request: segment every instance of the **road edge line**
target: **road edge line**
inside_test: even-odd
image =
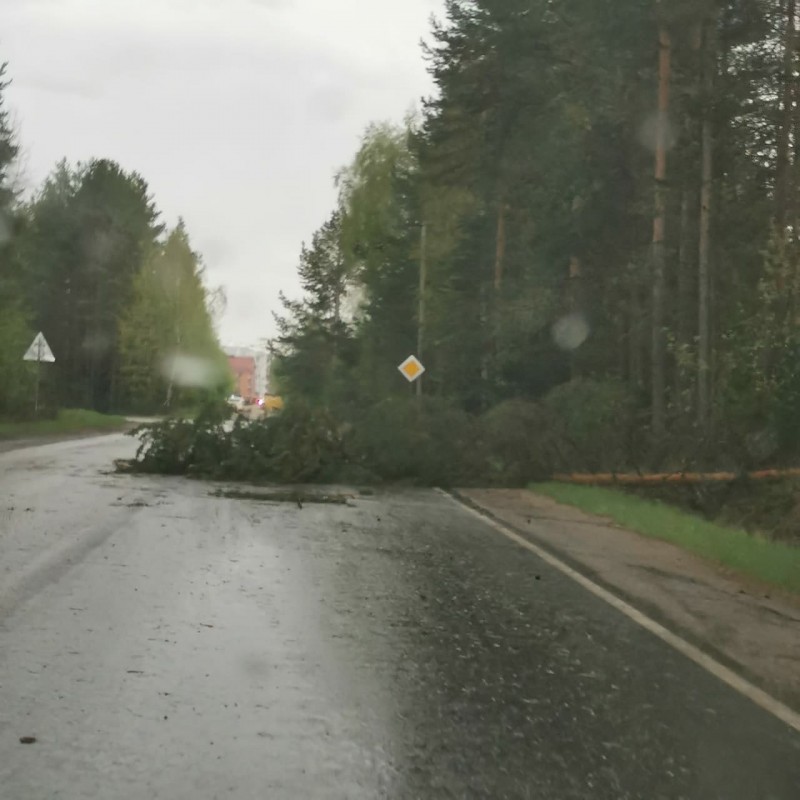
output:
[[[800,715],[771,695],[666,627],[575,569],[545,549],[525,538],[510,527],[464,502],[456,496],[443,490],[436,490],[465,511],[477,518],[511,541],[529,551],[640,626],[657,637],[715,677],[800,734]]]

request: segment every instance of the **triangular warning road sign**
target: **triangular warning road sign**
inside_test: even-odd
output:
[[[39,332],[23,357],[23,360],[27,361],[52,363],[55,362],[55,358],[50,347],[45,339],[43,333]]]

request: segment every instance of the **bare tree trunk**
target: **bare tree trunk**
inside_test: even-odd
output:
[[[490,370],[493,353],[493,341],[494,330],[493,315],[490,304],[487,299],[489,292],[489,285],[483,282],[480,288],[479,305],[479,315],[481,330],[485,335],[483,351],[481,355],[480,371],[481,379],[481,402],[482,410],[486,410],[489,391]]]
[[[420,257],[419,280],[417,347],[417,358],[422,360],[425,340],[426,308],[425,302],[427,287],[427,227],[424,222],[421,227],[420,240]],[[423,382],[424,376],[417,378],[416,387],[417,396],[421,397],[423,393]]]
[[[580,257],[574,254],[570,259],[569,272],[569,308],[571,313],[583,311],[584,306],[582,289],[583,267]],[[570,354],[570,367],[571,377],[574,381],[578,376],[576,361],[577,352],[573,350]]]
[[[174,306],[175,316],[174,320],[175,328],[175,351],[171,356],[172,361],[164,405],[167,407],[172,407],[175,384],[177,376],[177,359],[180,352],[182,341],[180,305],[181,287],[180,276],[176,276]]]
[[[793,150],[793,167],[791,175],[791,181],[787,206],[789,217],[788,223],[792,230],[792,238],[796,246],[800,241],[800,205],[798,201],[798,190],[800,186],[800,82],[795,81],[793,89],[794,99],[793,130],[792,140]],[[798,48],[800,51],[800,41],[798,41]]]
[[[698,317],[697,294],[698,203],[700,162],[701,156],[700,149],[701,127],[693,112],[685,111],[683,139],[684,159],[680,215],[677,287],[676,331],[679,354],[675,372],[676,384],[682,396],[688,395],[695,384],[696,365],[689,365],[688,358],[694,348]],[[690,33],[691,56],[687,63],[687,71],[691,71],[692,81],[698,93],[702,92],[703,70],[703,49],[704,19],[698,15],[692,26]]]
[[[654,434],[659,437],[665,434],[666,398],[666,343],[665,330],[666,256],[665,237],[667,205],[666,189],[668,117],[670,105],[671,60],[672,53],[671,36],[662,23],[659,33],[659,64],[658,111],[655,175],[655,206],[652,255],[653,271],[652,365],[652,425]]]
[[[791,226],[791,246],[790,251],[792,262],[792,314],[796,318],[800,309],[800,207],[798,195],[800,188],[800,82],[795,80],[793,87],[794,113],[793,118],[793,161],[788,202],[787,204],[789,216],[788,222]],[[797,46],[800,50],[800,41]]]
[[[683,349],[689,348],[693,340],[695,313],[694,307],[695,301],[695,273],[693,267],[693,254],[696,243],[693,227],[696,209],[691,189],[687,188],[683,190],[681,199],[678,286],[677,338],[679,346]]]
[[[796,0],[786,0],[785,19],[786,23],[785,36],[782,105],[782,118],[777,141],[775,195],[775,225],[781,240],[785,239],[791,181],[791,162],[790,153],[793,122],[794,82],[794,54],[796,42],[795,16],[796,12]]]
[[[643,307],[640,288],[633,282],[630,289],[628,326],[629,324],[628,341],[629,379],[632,389],[637,392],[643,389],[645,384],[644,363],[645,326],[642,314]]]
[[[569,302],[571,311],[577,311],[582,309],[582,294],[580,285],[583,275],[582,263],[579,256],[573,255],[570,260],[569,270],[570,292]]]
[[[498,205],[496,237],[496,252],[494,272],[494,287],[497,293],[501,290],[504,276],[504,263],[506,247],[506,206],[502,199]]]
[[[787,154],[790,162],[787,166],[787,195],[786,202],[787,216],[785,224],[787,243],[789,290],[789,319],[797,319],[800,311],[800,207],[798,193],[800,186],[800,82],[796,77],[800,47],[800,30],[798,30],[798,15],[799,9],[795,6],[793,18],[791,22],[794,35],[793,40],[794,45],[791,58],[787,58],[787,65],[791,72],[790,103],[791,131],[789,137],[789,148]]]
[[[703,71],[704,116],[702,126],[702,182],[701,187],[698,262],[699,297],[698,329],[699,333],[698,354],[698,423],[702,431],[707,432],[710,426],[711,380],[711,224],[713,189],[713,137],[712,100],[716,70],[716,37],[715,33],[716,19],[707,22],[705,40],[705,53]]]
[[[488,338],[482,364],[482,375],[486,390],[495,375],[502,310],[502,291],[504,276],[506,245],[506,218],[507,206],[500,190],[497,210],[496,231],[492,291],[487,286],[488,296],[484,312],[488,319]]]

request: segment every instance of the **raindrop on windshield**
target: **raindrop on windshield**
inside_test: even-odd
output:
[[[202,358],[179,353],[175,353],[162,360],[162,374],[164,378],[178,385],[189,388],[211,388],[219,381],[219,371],[210,360]]]
[[[576,312],[562,318],[553,326],[552,333],[555,344],[560,348],[567,351],[572,351],[578,349],[588,338],[590,331],[590,327],[584,315],[578,312]]]

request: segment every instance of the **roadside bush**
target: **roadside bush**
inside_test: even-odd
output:
[[[393,397],[385,400],[367,409],[353,430],[352,449],[358,456],[358,464],[388,481],[406,481],[420,484],[445,486],[468,481],[474,476],[477,463],[477,449],[474,423],[466,413],[437,398],[424,398],[420,404],[416,399]]]
[[[428,452],[426,463],[430,466],[430,471],[424,468],[421,473],[423,485],[437,485],[445,488],[457,484],[465,485],[484,482],[483,473],[484,467],[480,442],[480,420],[454,406],[448,401],[433,399],[427,402],[424,407],[427,420],[426,441]]]
[[[217,467],[215,471],[218,475],[234,480],[248,480],[261,476],[267,481],[274,471],[271,458],[274,438],[272,429],[265,419],[250,421],[239,414],[233,422],[232,427],[228,434],[229,446],[225,458]]]
[[[259,463],[255,471],[270,480],[289,483],[314,482],[331,479],[339,468],[348,462],[342,428],[326,409],[314,409],[301,403],[293,403],[277,416],[242,426],[240,430],[244,443]]]
[[[231,413],[227,405],[215,400],[201,406],[194,420],[171,418],[159,422],[143,425],[133,430],[130,435],[139,437],[140,443],[136,457],[136,468],[140,471],[161,474],[186,474],[213,475],[222,463],[226,461],[230,448],[230,438],[223,425]]]
[[[215,402],[204,407],[193,421],[172,419],[139,427],[131,433],[141,439],[134,468],[138,471],[163,474],[185,474],[215,479],[287,482],[314,482],[334,475],[348,460],[340,427],[326,411],[293,404],[277,416],[252,422],[239,415],[231,422],[229,408],[223,403]]]
[[[192,453],[196,435],[195,423],[189,421],[170,419],[157,423],[142,425],[130,432],[130,435],[139,437],[140,442],[136,455],[136,471],[159,474],[186,474],[192,463]]]
[[[403,482],[426,486],[479,485],[521,485],[550,478],[555,471],[571,469],[617,469],[625,465],[629,435],[633,427],[633,405],[619,385],[581,381],[558,388],[540,404],[516,400],[503,403],[478,419],[438,398],[391,397],[360,411],[344,423],[325,409],[292,402],[279,415],[252,422],[240,417],[230,422],[230,411],[223,403],[206,407],[193,422],[170,420],[136,430],[142,441],[134,468],[142,471],[192,475],[216,479],[287,483],[352,483]]]
[[[546,412],[556,420],[560,440],[558,469],[583,470],[604,472],[624,469],[629,465],[632,439],[636,425],[636,405],[626,386],[620,382],[579,379],[557,387],[547,395],[542,404]]]
[[[521,400],[509,400],[495,407],[482,417],[482,444],[485,478],[489,483],[522,486],[534,481],[548,480],[555,471],[563,465],[563,438],[560,430],[561,420],[547,408],[532,402]]]
[[[36,365],[22,360],[22,356],[33,338],[34,332],[29,328],[24,313],[13,307],[2,307],[0,311],[0,374],[3,378],[0,382],[0,417],[17,420],[33,419],[34,391],[36,376]],[[42,368],[42,386],[41,401],[44,406],[49,396],[45,389],[45,385],[51,366],[46,364]]]

